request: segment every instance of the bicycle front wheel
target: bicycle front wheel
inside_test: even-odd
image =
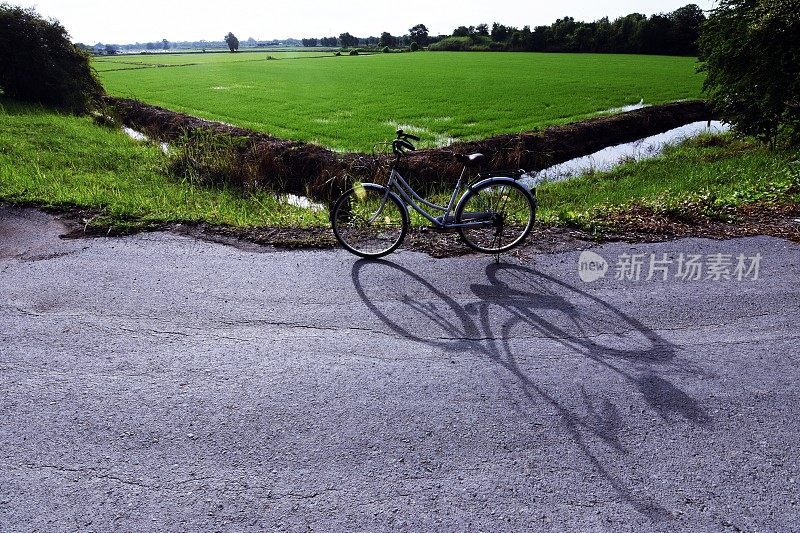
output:
[[[535,217],[536,202],[532,195],[524,186],[510,179],[488,181],[469,190],[459,204],[455,213],[456,223],[469,225],[459,228],[459,232],[463,240],[469,247],[482,253],[495,254],[507,251],[523,243],[532,228]]]
[[[409,224],[407,211],[396,195],[384,187],[376,184],[356,184],[337,200],[331,213],[331,221],[334,234],[339,243],[350,252],[365,258],[376,258],[389,254],[399,246],[406,235]]]

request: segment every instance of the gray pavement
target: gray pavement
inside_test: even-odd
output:
[[[608,244],[591,248],[611,264],[605,278],[586,284],[577,276],[579,251],[507,258],[499,265],[484,255],[439,260],[402,250],[379,262],[360,261],[343,251],[280,251],[213,244],[169,233],[150,233],[121,238],[61,239],[62,223],[37,211],[0,207],[0,531],[528,531],[676,531],[800,531],[800,406],[800,245],[765,237],[720,241],[689,239],[653,244]],[[679,254],[699,254],[707,275],[716,254],[730,255],[732,279],[676,279]],[[623,254],[644,254],[641,279],[615,280],[615,267],[627,258]],[[757,280],[754,271],[735,273],[738,254],[750,259],[761,253]],[[670,262],[648,282],[649,257]]]

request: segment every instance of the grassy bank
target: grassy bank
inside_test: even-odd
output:
[[[633,206],[651,213],[690,220],[703,217],[726,221],[734,208],[752,203],[800,202],[800,152],[791,149],[771,150],[754,140],[737,138],[731,134],[719,135],[702,135],[666,149],[660,157],[620,165],[608,172],[593,173],[561,182],[541,185],[538,190],[540,204],[539,219],[547,223],[560,223],[591,229],[601,229]]]
[[[275,194],[266,192],[245,195],[233,189],[204,187],[169,175],[166,171],[166,158],[158,146],[133,140],[119,130],[98,126],[90,118],[60,115],[40,108],[0,99],[0,201],[48,206],[71,206],[95,209],[103,214],[93,222],[100,224],[146,224],[154,222],[197,221],[242,227],[255,226],[295,226],[304,227],[327,224],[326,214],[299,208],[280,202]]]
[[[120,131],[96,125],[91,119],[60,115],[38,108],[0,100],[0,201],[8,203],[86,208],[98,215],[91,224],[133,227],[165,222],[188,221],[243,228],[264,227],[303,228],[325,228],[329,225],[327,212],[302,209],[279,201],[275,193],[262,191],[251,195],[234,189],[202,186],[168,173],[168,159],[156,145],[132,140]],[[754,203],[800,202],[800,154],[792,150],[770,151],[756,142],[727,136],[703,136],[667,150],[664,156],[651,160],[624,164],[611,171],[539,186],[539,219],[548,224],[564,224],[593,230],[613,228],[614,220],[634,206],[646,208],[647,212],[686,219],[699,218],[725,219],[736,206]]]

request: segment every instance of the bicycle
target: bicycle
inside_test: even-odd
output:
[[[330,215],[333,232],[338,242],[351,253],[366,258],[379,258],[392,252],[401,244],[410,227],[409,206],[431,223],[431,230],[443,232],[458,232],[466,245],[481,253],[498,254],[508,251],[522,244],[530,232],[534,221],[537,204],[535,189],[526,187],[518,180],[529,176],[523,170],[485,173],[478,172],[473,182],[463,186],[468,169],[479,167],[485,160],[483,153],[453,155],[464,166],[447,205],[440,205],[426,200],[415,191],[397,170],[401,158],[407,151],[416,149],[410,141],[420,141],[419,137],[399,130],[391,145],[394,156],[386,186],[375,183],[357,183],[341,195],[334,204]],[[443,212],[438,216],[429,213],[426,209]]]

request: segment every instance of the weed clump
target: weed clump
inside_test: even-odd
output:
[[[221,134],[208,130],[201,130],[186,131],[174,144],[176,148],[170,152],[167,162],[167,169],[170,174],[197,184],[220,186],[228,184],[246,190],[255,190],[259,184],[257,168],[247,154],[247,138]]]

